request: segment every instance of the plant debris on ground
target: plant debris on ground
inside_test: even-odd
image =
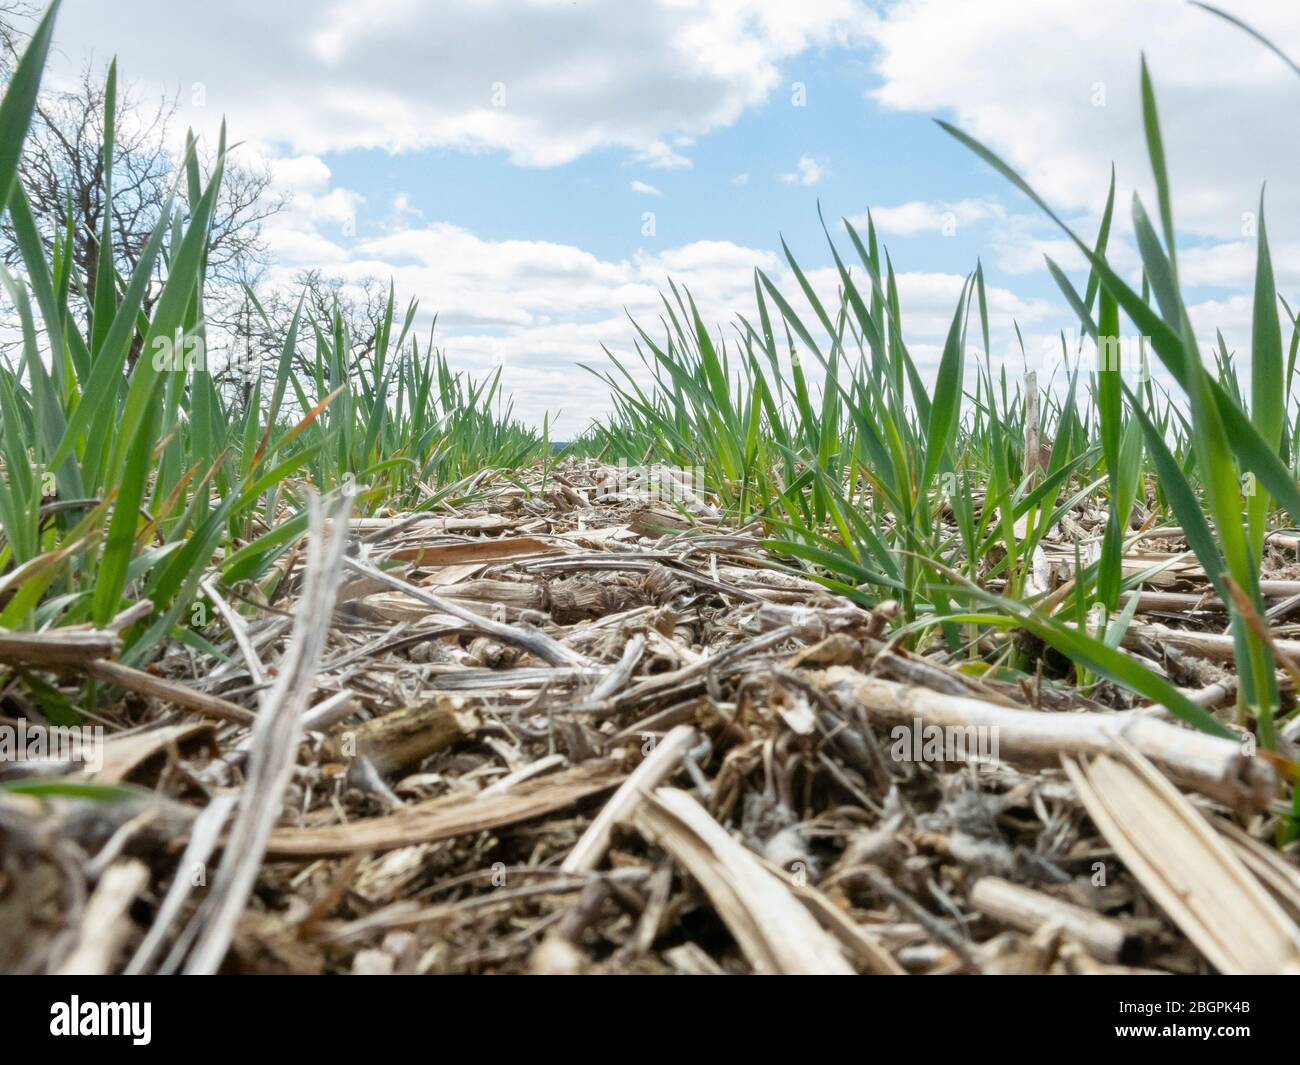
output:
[[[623,489],[629,471],[572,459],[525,483],[488,485],[479,504],[457,513],[320,518],[280,581],[281,597],[246,613],[208,655],[176,646],[98,717],[108,732],[99,766],[45,786],[44,774],[9,780],[0,800],[5,861],[0,899],[0,966],[10,971],[472,972],[969,972],[1276,971],[1300,965],[1300,871],[1271,849],[1263,831],[1274,772],[1235,741],[1196,732],[1106,686],[1087,704],[1054,680],[1048,655],[1034,684],[967,672],[950,653],[912,654],[888,633],[896,603],[865,610],[776,564],[755,529],[729,529],[705,498],[692,498],[692,524],[649,492]],[[1171,567],[1134,627],[1133,651],[1191,688],[1207,708],[1230,707],[1231,681],[1196,640],[1218,635],[1225,614],[1192,567]],[[111,630],[70,629],[45,643],[36,663],[69,678],[91,673]],[[1134,566],[1187,554],[1133,547]],[[1300,586],[1279,578],[1269,591],[1284,603]],[[1294,564],[1296,543],[1278,547],[1279,569]],[[1177,530],[1160,529],[1155,544],[1176,547]]]

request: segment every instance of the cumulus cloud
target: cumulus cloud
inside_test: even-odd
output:
[[[400,216],[404,216],[423,217],[423,211],[413,206],[409,194],[405,192],[400,192],[394,197],[392,205],[395,212]]]
[[[1070,0],[1039,0],[1029,18],[1019,0],[985,0],[978,4],[955,4],[938,0],[906,0],[891,6],[875,31],[880,85],[870,93],[886,107],[953,117],[959,126],[1000,153],[1055,205],[1073,210],[1098,211],[1104,201],[1111,160],[1116,164],[1120,191],[1117,203],[1126,207],[1135,188],[1154,211],[1139,97],[1139,53],[1144,49],[1154,78],[1175,201],[1176,222],[1184,232],[1234,239],[1256,208],[1261,184],[1268,178],[1273,215],[1293,225],[1300,219],[1300,185],[1289,179],[1300,165],[1300,141],[1277,132],[1287,127],[1300,96],[1296,75],[1239,30],[1182,0],[1098,0],[1084,5]],[[1292,54],[1300,53],[1300,19],[1294,6],[1259,0],[1239,0],[1231,9]]]
[[[821,164],[807,155],[801,155],[794,171],[779,175],[779,179],[782,183],[809,186],[816,184],[824,176],[824,170]]]
[[[639,180],[633,180],[630,185],[631,191],[640,194],[655,197],[662,197],[663,194],[661,190],[652,185]]]
[[[1004,219],[1007,211],[997,201],[990,199],[965,199],[954,203],[930,202],[917,200],[894,206],[872,208],[871,216],[878,231],[885,234],[908,236],[929,232],[954,235],[958,227],[993,219]],[[866,227],[867,213],[849,218],[855,228]]]
[[[198,5],[178,8],[174,0],[133,0],[129,11],[97,0],[68,0],[59,20],[57,44],[71,67],[89,51],[119,55],[121,69],[132,78],[180,90],[186,118],[211,131],[222,113],[241,135],[312,155],[358,147],[400,151],[431,147],[506,151],[513,162],[537,167],[563,164],[599,148],[623,148],[651,165],[672,168],[690,164],[684,152],[694,137],[734,123],[746,110],[761,104],[780,81],[780,63],[812,47],[865,40],[877,18],[863,0],[812,0],[798,4],[774,4],[760,0],[649,0],[633,4],[612,0],[579,4],[549,0],[329,0],[227,0],[218,13]]]
[[[450,222],[414,220],[383,233],[357,238],[344,235],[327,211],[295,211],[274,219],[269,229],[278,258],[268,282],[288,287],[302,267],[327,264],[330,272],[358,289],[368,279],[393,280],[399,292],[422,295],[421,319],[425,326],[436,311],[440,337],[455,365],[477,372],[500,367],[519,415],[538,424],[545,413],[563,412],[555,432],[571,436],[611,407],[606,384],[574,367],[578,361],[605,368],[604,346],[635,367],[635,320],[656,336],[664,331],[661,296],[671,279],[692,296],[706,325],[721,339],[731,336],[738,312],[753,320],[753,270],[759,267],[781,287],[808,322],[816,321],[788,270],[774,250],[723,240],[700,240],[617,258],[603,257],[570,243],[532,240],[492,240]],[[924,372],[932,373],[964,280],[956,274],[901,271],[896,277],[910,346]],[[1030,324],[1047,320],[1056,310],[1046,301],[1023,299],[1010,290],[989,285],[988,298],[995,337],[1010,336],[1012,321]],[[840,281],[834,269],[810,269],[808,279],[826,305],[835,306]],[[314,206],[350,201],[355,194],[340,188],[317,186],[309,202]],[[305,163],[290,172],[309,171]]]

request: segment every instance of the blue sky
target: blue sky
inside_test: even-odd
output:
[[[140,92],[179,91],[184,120],[210,138],[224,116],[247,164],[267,167],[293,206],[267,228],[275,263],[265,284],[290,287],[298,270],[313,266],[352,285],[387,279],[439,318],[441,340],[454,364],[478,373],[500,365],[519,412],[532,421],[562,408],[561,434],[574,433],[608,406],[601,384],[573,366],[601,360],[601,345],[626,354],[632,334],[623,311],[654,321],[658,290],[669,276],[693,290],[707,319],[721,327],[750,308],[755,265],[792,287],[779,253],[781,235],[827,297],[835,288],[815,206],[832,222],[872,209],[899,274],[905,331],[923,366],[933,362],[964,276],[982,259],[990,288],[995,354],[1019,366],[1011,323],[1017,322],[1035,356],[1070,322],[1041,263],[1046,252],[1078,276],[1079,257],[1026,201],[934,124],[936,115],[959,123],[1014,163],[1086,235],[1094,232],[1112,160],[1121,188],[1113,259],[1124,270],[1136,269],[1126,218],[1133,190],[1150,199],[1137,96],[1138,56],[1145,48],[1156,78],[1175,188],[1183,270],[1198,331],[1221,328],[1246,359],[1259,183],[1270,178],[1269,228],[1284,292],[1300,283],[1300,185],[1292,180],[1300,155],[1290,123],[1300,99],[1300,80],[1238,32],[1180,0],[1046,0],[1030,5],[1009,0],[801,0],[789,3],[752,0],[357,0],[323,3],[231,1],[217,10],[193,0],[68,0],[59,28],[55,81],[112,52]],[[1291,6],[1252,0],[1229,5],[1294,53],[1300,53],[1300,14]]]
[[[833,47],[809,52],[783,68],[785,86],[731,125],[702,138],[689,149],[692,166],[665,170],[640,163],[618,148],[597,151],[554,169],[512,166],[501,152],[471,153],[446,148],[395,155],[379,150],[326,153],[322,157],[340,183],[387,202],[404,192],[425,215],[453,220],[488,239],[523,238],[576,244],[606,258],[628,256],[657,242],[669,246],[699,239],[724,240],[763,248],[783,233],[795,251],[820,259],[823,251],[814,208],[819,198],[829,219],[859,214],[872,204],[892,204],[914,199],[951,200],[1003,193],[1006,185],[923,115],[890,111],[866,96],[877,81],[862,50]],[[918,240],[916,250],[941,269],[962,269],[972,261],[973,239],[953,243],[936,235]],[[813,187],[782,182],[778,177],[794,172],[802,155],[821,162],[824,172]],[[655,210],[658,236],[651,240],[641,235],[641,212]],[[631,182],[642,181],[663,193],[661,198],[631,191]],[[806,87],[804,107],[790,104],[797,83]]]

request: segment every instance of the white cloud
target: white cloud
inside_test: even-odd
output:
[[[873,208],[870,213],[878,232],[909,237],[926,231],[953,236],[959,227],[991,219],[1004,219],[1007,212],[997,201],[989,199],[965,199],[954,203],[929,202],[917,200],[894,206]],[[867,213],[849,218],[855,228],[865,228],[867,221]]]
[[[1300,185],[1290,179],[1300,166],[1300,141],[1287,134],[1300,94],[1296,75],[1239,30],[1182,0],[1093,0],[1038,0],[1030,18],[1020,0],[983,0],[978,4],[956,4],[939,0],[907,0],[892,6],[876,30],[881,85],[872,94],[886,106],[954,118],[960,127],[1001,154],[1052,204],[1072,210],[1098,211],[1104,201],[1111,160],[1116,162],[1119,186],[1117,216],[1127,216],[1130,190],[1137,188],[1154,216],[1139,94],[1139,53],[1145,48],[1154,81],[1175,203],[1175,220],[1182,231],[1231,239],[1240,236],[1244,215],[1255,210],[1262,181],[1270,179],[1270,217],[1300,225]],[[1231,9],[1292,55],[1300,54],[1300,8],[1259,0],[1237,0]]]
[[[543,414],[563,411],[554,433],[573,436],[610,407],[607,385],[574,367],[580,361],[604,370],[608,364],[601,347],[607,346],[631,367],[637,363],[631,317],[655,336],[663,332],[661,293],[667,291],[669,277],[692,296],[713,335],[731,340],[738,312],[753,320],[753,268],[761,268],[789,297],[801,317],[814,321],[792,276],[775,251],[722,240],[701,240],[620,258],[604,258],[572,244],[551,241],[486,239],[464,227],[441,221],[397,220],[389,231],[358,238],[345,236],[335,217],[339,206],[353,203],[357,194],[331,185],[327,177],[324,187],[314,179],[304,205],[274,219],[267,231],[278,260],[268,283],[288,287],[300,268],[319,265],[357,289],[368,278],[394,282],[399,293],[420,296],[423,328],[436,311],[440,341],[455,366],[477,373],[501,366],[503,384],[513,393],[517,415],[539,425]],[[964,279],[954,274],[901,271],[896,277],[910,349],[925,373],[932,373]],[[1008,289],[989,285],[988,296],[995,338],[1008,337],[1013,319],[1025,324],[1047,321],[1056,309],[1044,301],[1022,299]],[[809,270],[809,280],[827,306],[834,306],[840,281],[834,269]],[[315,166],[294,160],[285,173],[322,175]],[[815,367],[805,367],[814,384],[819,379]]]
[[[331,176],[330,168],[319,157],[308,155],[270,159],[267,164],[270,170],[272,178],[281,190],[292,195],[303,193],[316,194],[328,188]]]
[[[636,193],[656,197],[663,197],[662,191],[654,186],[639,180],[633,180],[630,186],[631,190]]]
[[[287,197],[287,209],[270,219],[265,231],[274,253],[287,244],[302,246],[304,240],[331,239],[342,234],[345,228],[354,225],[358,210],[367,200],[356,191],[333,185],[330,168],[316,156],[306,155],[267,159],[248,145],[240,146],[240,161],[254,167],[266,167],[270,174],[274,190]],[[327,247],[321,246],[322,255],[330,252]],[[329,254],[330,262],[338,257],[334,254]]]
[[[751,175],[747,172],[743,172],[735,175],[731,180],[731,185],[741,186],[746,185],[749,181]]]
[[[655,140],[635,152],[635,160],[656,169],[671,169],[690,168],[694,165],[689,158],[678,153],[667,144],[659,140]]]
[[[224,113],[240,137],[286,146],[297,155],[370,147],[398,151],[430,147],[503,150],[519,165],[547,166],[565,163],[597,148],[623,148],[660,168],[690,165],[681,151],[698,136],[728,125],[765,100],[782,81],[780,64],[812,47],[863,40],[877,18],[863,0],[815,0],[787,5],[755,0],[656,0],[575,4],[558,0],[330,0],[227,0],[218,11],[168,0],[133,0],[128,9],[96,0],[68,0],[60,16],[56,36],[66,76],[89,53],[118,56],[123,75],[147,85],[179,90],[185,118],[212,133]],[[204,106],[191,107],[196,84],[203,87]]]
[[[944,338],[949,330],[964,281],[963,277],[954,274],[933,272],[904,272],[897,275],[902,323],[905,335],[927,338]],[[1010,338],[1013,321],[1023,325],[1046,321],[1059,314],[1060,308],[1050,301],[1039,299],[1025,299],[1006,288],[991,286],[986,288],[991,333]],[[977,343],[972,329],[972,343]]]
[[[1222,332],[1231,351],[1234,347],[1247,354],[1250,350],[1250,332],[1253,315],[1253,296],[1246,294],[1238,294],[1225,299],[1204,301],[1187,307],[1198,345],[1202,350],[1203,357],[1209,357],[1213,349],[1217,347],[1216,332]]]
[[[1258,251],[1254,236],[1233,241],[1213,242],[1180,250],[1178,265],[1180,281],[1186,285],[1218,287],[1246,292],[1253,291]],[[1290,293],[1300,285],[1300,243],[1277,239],[1270,224],[1270,249],[1276,284],[1294,307],[1296,302]]]
[[[824,168],[819,162],[806,155],[801,155],[794,171],[779,175],[779,179],[782,183],[809,186],[816,184],[824,175]]]
[[[412,205],[409,194],[405,192],[400,192],[393,198],[393,210],[400,216],[422,217],[424,212]]]
[[[1045,269],[1045,260],[1049,258],[1067,273],[1088,270],[1088,262],[1075,243],[1064,237],[1046,239],[1024,233],[994,240],[994,260],[999,268],[1009,273],[1019,275],[1036,273]],[[1131,249],[1127,243],[1116,240],[1108,244],[1107,252],[1109,261],[1123,270],[1125,262],[1132,262],[1134,257],[1128,253]]]

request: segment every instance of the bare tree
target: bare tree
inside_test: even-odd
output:
[[[114,268],[124,276],[134,269],[174,187],[177,210],[186,211],[187,183],[177,149],[177,96],[144,100],[136,86],[119,81],[116,96],[110,203],[104,196],[106,65],[86,62],[73,88],[42,92],[20,164],[20,180],[44,239],[50,241],[72,221],[72,254],[80,293],[95,292],[105,211],[110,213]],[[311,269],[297,276],[291,293],[260,284],[269,264],[262,225],[288,204],[273,188],[268,169],[240,163],[237,146],[228,154],[213,220],[207,258],[205,310],[210,342],[232,342],[232,358],[210,368],[220,383],[249,398],[252,380],[275,366],[300,292],[305,296],[298,372],[311,372],[312,323],[328,335],[336,307],[347,327],[354,360],[371,358],[388,292],[371,278],[352,286]],[[0,78],[10,69],[25,42],[24,26],[30,27],[40,9],[30,0],[0,0]],[[0,258],[14,266],[22,260],[9,218],[0,219]],[[143,309],[149,314],[162,286],[148,288]],[[254,310],[248,291],[256,292],[267,313],[266,318]],[[210,174],[212,154],[200,152],[200,169]],[[142,338],[137,336],[128,362],[134,365]]]
[[[23,26],[33,24],[40,14],[40,7],[32,0],[0,0],[0,79],[7,80],[16,58],[26,38]]]
[[[177,188],[177,209],[185,210],[186,183],[175,146],[176,98],[163,97],[145,104],[131,85],[119,84],[116,100],[111,204],[104,197],[106,70],[88,62],[72,90],[47,90],[40,96],[20,165],[20,181],[45,239],[64,228],[71,210],[73,239],[72,256],[86,293],[95,292],[105,211],[111,212],[114,269],[125,275],[134,269],[172,189]],[[267,264],[262,224],[285,207],[287,201],[272,189],[270,172],[228,157],[213,220],[208,256],[207,297],[215,306],[241,299],[243,282],[256,280]],[[8,218],[0,223],[0,252],[11,265],[21,259]],[[144,303],[148,313],[160,289],[152,285]],[[0,45],[12,56],[13,39],[0,32]]]
[[[307,377],[314,373],[314,329],[318,329],[331,342],[336,310],[342,321],[349,345],[349,356],[354,366],[368,366],[373,358],[389,295],[388,287],[372,276],[353,282],[325,274],[317,268],[299,271],[289,287],[249,285],[261,307],[260,313],[246,295],[240,300],[232,300],[207,315],[212,324],[237,340],[249,357],[214,371],[221,383],[237,385],[246,400],[254,381],[259,374],[265,381],[278,363],[291,321],[302,300],[295,371]],[[403,308],[395,309],[398,328]]]

